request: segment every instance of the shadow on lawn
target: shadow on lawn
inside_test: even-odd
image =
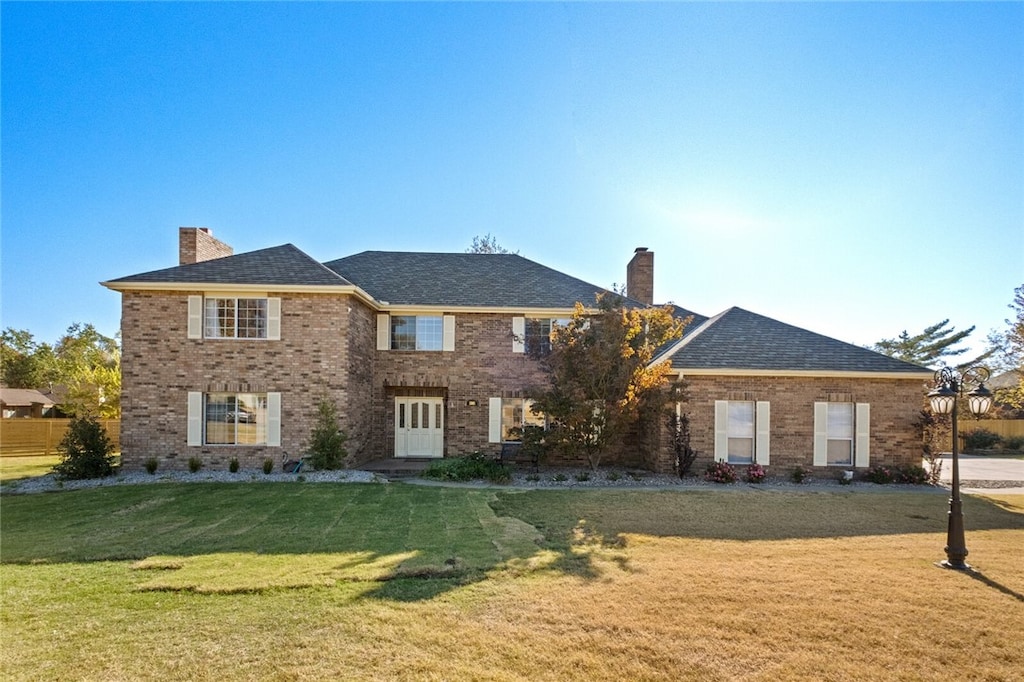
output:
[[[628,535],[757,541],[945,532],[947,500],[939,495],[801,492],[748,495],[710,491],[504,491],[347,484],[295,484],[263,485],[215,484],[176,484],[114,488],[4,499],[4,513],[0,518],[4,542],[3,563],[61,563],[132,560],[134,589],[213,594],[255,593],[272,590],[338,586],[352,597],[417,602],[487,578],[491,571],[551,571],[588,580],[598,579],[611,567],[631,571],[623,538]],[[983,498],[964,499],[967,530],[1024,529],[1024,516]]]

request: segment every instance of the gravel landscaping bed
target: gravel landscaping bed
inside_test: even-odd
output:
[[[547,468],[538,472],[517,469],[508,485],[500,486],[483,481],[461,484],[418,478],[394,478],[390,480],[426,485],[480,486],[528,489],[701,489],[749,491],[766,490],[789,491],[836,491],[845,490],[946,492],[947,488],[940,487],[890,484],[882,485],[861,481],[843,484],[836,479],[810,478],[798,484],[788,478],[770,477],[761,483],[747,483],[740,481],[730,484],[721,484],[708,481],[701,476],[692,476],[682,479],[676,476],[626,469],[603,469],[597,472],[579,468]],[[259,471],[243,471],[236,473],[221,471],[135,473],[119,474],[104,478],[61,482],[52,474],[7,482],[2,487],[3,494],[26,494],[111,486],[190,482],[245,483],[303,482],[312,483],[388,483],[389,478],[372,472],[357,470],[313,471],[296,474],[275,472],[267,475]],[[1005,488],[1022,486],[1018,481],[963,481],[962,488]]]
[[[136,472],[95,479],[60,481],[52,474],[13,481],[4,484],[2,489],[5,494],[17,493],[21,494],[122,485],[137,485],[179,482],[256,483],[291,482],[301,481],[317,483],[371,483],[388,481],[372,472],[357,470],[303,472],[299,474],[279,473],[264,474],[260,471],[242,471],[235,473],[224,471],[174,472],[159,472],[152,474]]]

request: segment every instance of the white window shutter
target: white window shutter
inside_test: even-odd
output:
[[[715,461],[723,462],[728,460],[728,401],[715,401],[714,454]]]
[[[770,465],[770,403],[766,401],[757,401],[756,405],[755,428],[756,428],[755,445],[755,461],[762,465]]]
[[[864,403],[857,403],[855,409],[855,467],[868,467],[870,459],[870,404]]]
[[[827,466],[827,446],[828,434],[827,430],[828,416],[828,402],[814,402],[814,409],[813,452],[813,466]]]
[[[267,392],[267,423],[266,442],[267,446],[278,447],[281,445],[281,392]]]
[[[377,315],[377,350],[390,350],[390,315],[386,313],[381,313]]]
[[[187,335],[187,339],[199,339],[203,337],[203,297],[190,295],[188,298],[188,312]]]
[[[443,315],[443,328],[442,351],[455,351],[455,315]]]
[[[525,353],[525,317],[512,317],[512,332],[513,336],[512,347],[513,353]]]
[[[268,298],[267,305],[267,334],[266,338],[269,340],[280,340],[281,336],[281,298]]]
[[[489,403],[488,424],[488,443],[501,443],[502,399],[499,397],[490,397],[488,403]]]
[[[203,394],[200,392],[188,392],[187,399],[187,446],[201,446],[203,437],[202,433],[203,421]]]

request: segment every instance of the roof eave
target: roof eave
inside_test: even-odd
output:
[[[130,291],[157,292],[162,291],[197,291],[210,292],[265,293],[271,291],[277,293],[306,293],[354,295],[376,309],[381,308],[381,304],[361,288],[353,285],[318,285],[233,283],[211,282],[125,282],[115,281],[99,282],[104,287],[122,293]]]

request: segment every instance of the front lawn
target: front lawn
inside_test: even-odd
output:
[[[949,675],[1012,680],[1024,667],[1018,634],[1024,629],[1024,499],[1010,495],[965,500],[968,546],[979,575],[943,571],[932,564],[944,556],[946,497],[923,492],[547,491],[522,492],[390,485],[255,483],[249,484],[161,484],[3,497],[0,517],[3,644],[0,661],[6,679],[471,679],[502,680],[948,679]]]
[[[40,476],[50,473],[52,469],[60,460],[60,455],[36,455],[34,456],[6,456],[0,457],[0,483],[8,482],[36,476]]]

